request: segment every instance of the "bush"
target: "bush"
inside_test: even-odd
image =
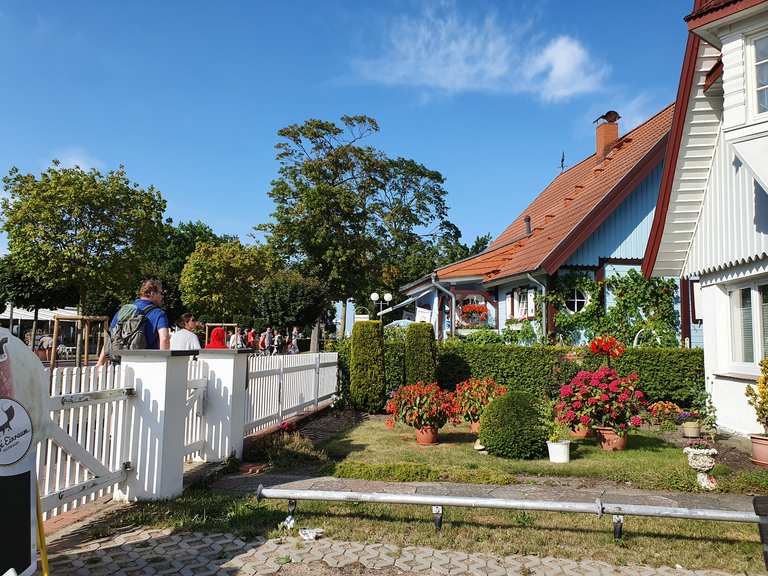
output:
[[[424,322],[419,322],[408,325],[405,344],[405,384],[413,384],[417,382],[431,383],[436,381],[436,368],[437,360],[435,339],[432,325]]]
[[[535,459],[545,456],[547,452],[546,443],[548,431],[542,420],[542,405],[540,399],[528,392],[516,391],[495,399],[484,410],[480,420],[481,424],[479,440],[491,454],[512,459]]]
[[[385,404],[387,392],[387,385],[384,373],[384,347],[380,321],[361,321],[354,324],[352,336],[350,367],[350,399],[352,404],[356,409],[371,413],[378,413],[382,411]]]

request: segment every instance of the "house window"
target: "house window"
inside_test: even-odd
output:
[[[508,317],[517,320],[526,320],[536,317],[536,309],[535,302],[536,290],[528,288],[518,288],[508,295],[508,301],[512,303],[511,313]]]
[[[567,296],[565,303],[567,310],[572,313],[580,312],[586,305],[588,301],[587,297],[583,291],[578,288],[574,288]]]
[[[756,107],[758,115],[759,114],[768,112],[768,36],[764,36],[754,40],[755,72]]]
[[[754,363],[754,340],[752,298],[752,287],[747,287],[730,291],[731,313],[732,347],[732,361],[742,363]]]

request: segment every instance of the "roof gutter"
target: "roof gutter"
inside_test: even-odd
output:
[[[547,332],[547,306],[545,301],[542,307],[542,332],[546,338]],[[546,286],[537,280],[529,273],[526,275],[529,280],[540,287],[542,291],[542,295],[545,300],[547,295],[547,290]]]
[[[430,279],[432,286],[445,293],[450,297],[452,302],[451,309],[451,336],[454,336],[455,332],[455,319],[456,303],[455,294],[454,294],[448,290],[441,284],[437,280],[437,274],[433,272],[430,277]],[[442,313],[438,309],[438,314]]]

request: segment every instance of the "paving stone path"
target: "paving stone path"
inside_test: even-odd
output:
[[[731,576],[724,572],[707,570],[695,571],[667,567],[657,568],[634,565],[614,567],[602,562],[590,560],[577,561],[547,557],[514,555],[505,557],[438,550],[425,547],[401,547],[385,544],[367,544],[320,539],[309,543],[296,538],[242,540],[230,534],[190,532],[173,532],[169,529],[143,529],[139,528],[104,538],[89,539],[80,532],[52,541],[49,552],[51,574],[58,576],[121,576],[175,574],[186,576],[199,575],[264,575],[277,573],[290,564],[292,574],[297,574],[294,568],[305,567],[300,573],[309,576],[316,574],[318,562],[340,574],[350,566],[364,567],[363,572],[435,574],[441,576],[682,576]]]

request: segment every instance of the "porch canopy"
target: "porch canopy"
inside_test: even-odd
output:
[[[77,316],[77,310],[72,308],[50,309],[38,309],[38,322],[54,321],[55,316],[64,317],[70,317]],[[29,310],[22,308],[17,308],[13,307],[13,321],[34,321],[34,310]],[[0,315],[0,320],[9,320],[11,316],[11,306],[8,304],[5,309]]]
[[[395,310],[406,306],[413,303],[422,297],[432,292],[432,287],[416,295],[410,297],[406,299],[402,302],[388,308],[384,309],[376,314],[380,317]]]

